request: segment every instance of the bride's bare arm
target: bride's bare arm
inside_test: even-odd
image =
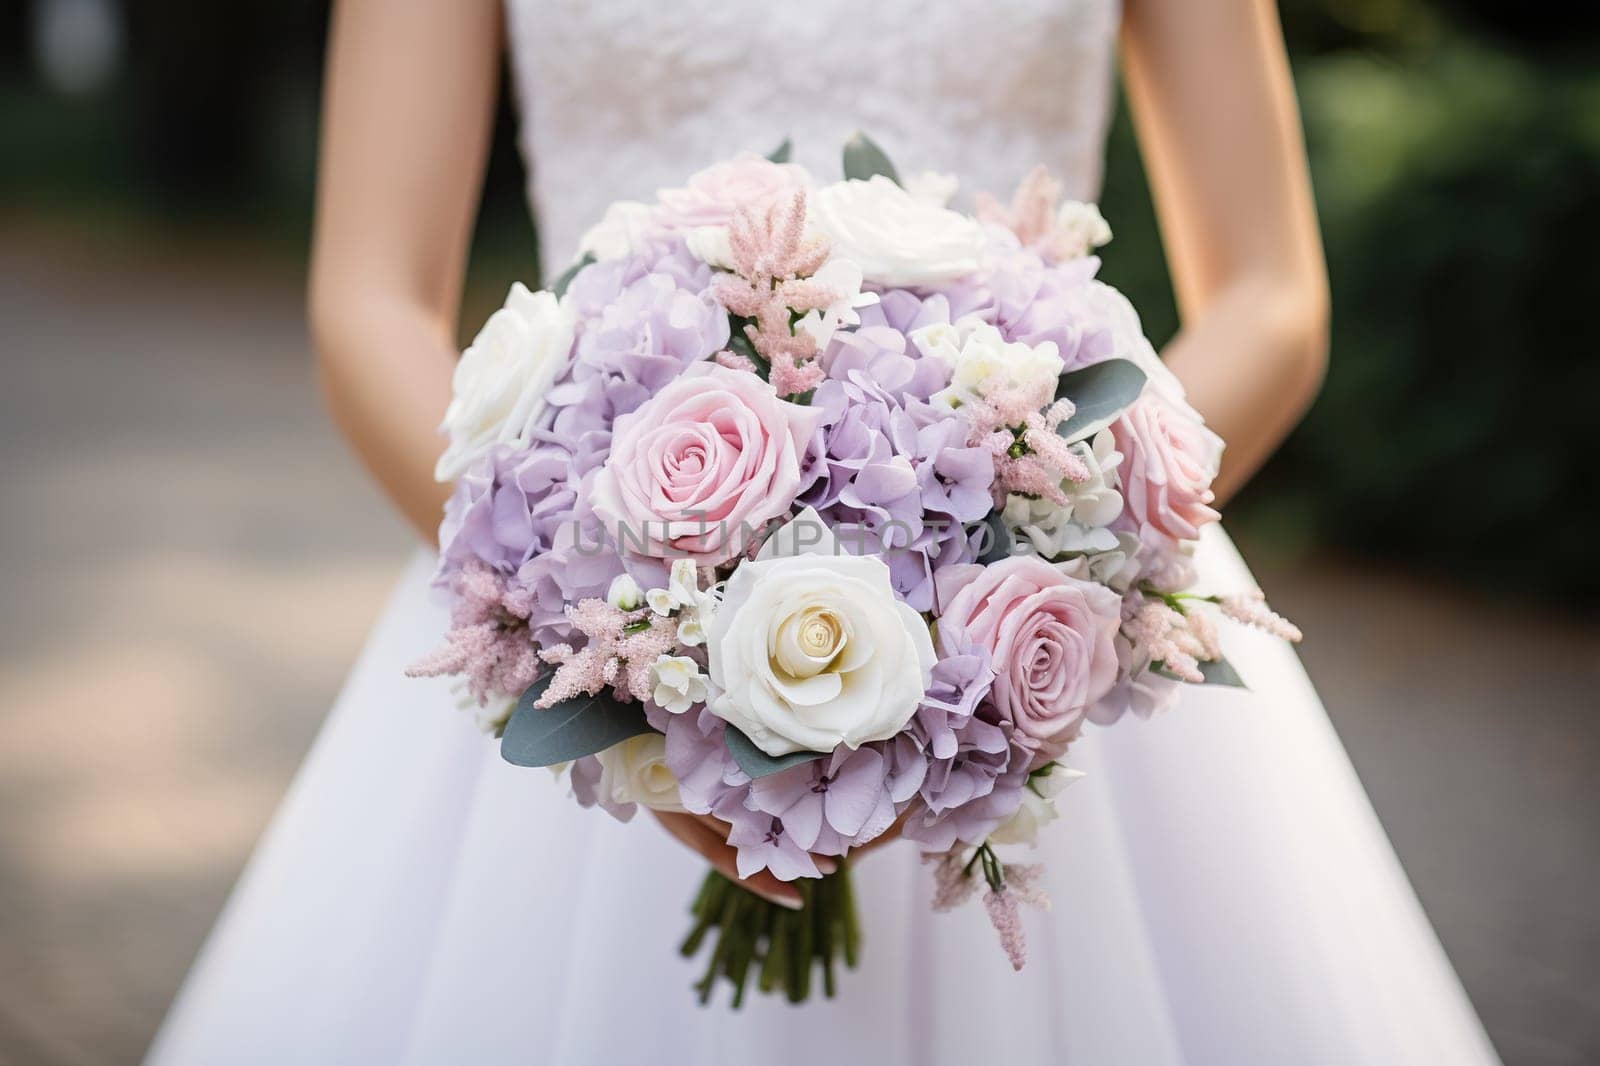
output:
[[[1229,497],[1253,474],[1303,414],[1320,386],[1326,361],[1328,304],[1326,275],[1294,94],[1276,10],[1271,0],[1127,0],[1123,28],[1124,76],[1158,212],[1183,324],[1165,355],[1203,416],[1228,444],[1217,486],[1219,500]]]
[[[436,429],[449,399],[459,301],[471,230],[478,203],[499,76],[502,27],[500,0],[339,0],[333,12],[326,75],[315,227],[309,287],[309,315],[324,389],[335,420],[380,486],[423,537],[432,543],[447,488],[434,482],[431,471],[444,443]]]
[[[436,430],[448,401],[456,355],[454,337],[470,233],[480,193],[501,63],[501,0],[339,0],[334,10],[328,59],[309,299],[311,324],[324,386],[335,420],[380,485],[421,535],[432,543],[448,488],[433,481],[433,469],[444,443]],[[738,877],[723,826],[685,814],[658,815],[670,832],[730,877]],[[799,893],[766,873],[744,882],[751,890],[776,901],[796,904]]]

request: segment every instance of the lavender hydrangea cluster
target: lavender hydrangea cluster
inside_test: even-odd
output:
[[[817,878],[854,850],[902,836],[936,857],[937,903],[954,903],[982,876],[988,907],[1016,966],[1023,950],[1016,902],[1043,900],[1037,869],[1004,864],[991,845],[1025,839],[1068,774],[1061,763],[1084,727],[1163,708],[1183,683],[1202,683],[1224,666],[1212,614],[1298,637],[1259,597],[1197,596],[1189,559],[1202,527],[1216,519],[1209,487],[1221,449],[1151,349],[1127,300],[1095,278],[1106,226],[1092,206],[1065,202],[1041,170],[1024,181],[1008,208],[985,199],[975,218],[900,186],[876,147],[847,151],[847,181],[820,184],[791,164],[746,155],[714,166],[647,203],[618,204],[585,238],[584,260],[551,292],[516,287],[464,354],[456,372],[439,475],[455,481],[441,528],[437,584],[453,609],[445,645],[413,672],[459,676],[513,763],[561,768],[577,800],[627,820],[640,805],[667,816],[711,818],[725,831],[742,879],[765,869],[783,881]],[[711,964],[742,983],[751,953],[779,951],[771,921],[712,883],[696,906],[696,939],[712,926],[738,941]],[[842,936],[836,882],[824,877],[810,913],[818,924],[807,953]]]

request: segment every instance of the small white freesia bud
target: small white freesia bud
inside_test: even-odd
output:
[[[1057,213],[1056,232],[1067,258],[1074,258],[1086,255],[1093,249],[1107,244],[1112,238],[1112,231],[1096,204],[1068,200],[1062,203]]]
[[[694,705],[704,703],[708,695],[706,681],[696,661],[686,656],[661,655],[652,665],[651,674],[654,685],[652,696],[655,702],[670,713],[679,714],[686,712]]]
[[[697,647],[704,644],[706,637],[705,629],[698,613],[691,615],[686,615],[680,618],[677,631],[677,638],[679,643],[687,647]]]
[[[698,590],[698,578],[695,561],[688,558],[680,558],[673,562],[670,569],[668,590],[675,606],[680,607],[690,606],[695,602]]]
[[[1037,772],[1031,776],[1030,786],[1046,799],[1052,799],[1060,794],[1068,785],[1085,776],[1083,772],[1058,763],[1050,764],[1048,772]]]
[[[936,323],[913,330],[908,337],[924,357],[937,359],[953,368],[959,357],[963,339],[961,331],[956,325],[949,323]]]
[[[643,601],[643,593],[636,581],[629,574],[621,574],[611,581],[607,594],[607,602],[614,608],[624,611],[631,611],[637,609]]]

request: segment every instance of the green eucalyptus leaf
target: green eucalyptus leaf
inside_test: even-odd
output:
[[[558,276],[550,287],[550,291],[559,298],[564,295],[573,280],[579,272],[596,261],[594,255],[586,252],[579,260],[570,266]]]
[[[776,164],[784,164],[790,162],[792,155],[792,140],[786,137],[780,145],[766,156],[769,161]]]
[[[979,564],[987,565],[1000,561],[1010,556],[1013,543],[1012,535],[999,512],[991,511],[985,520],[988,531],[985,542],[984,550],[977,560]]]
[[[1130,360],[1112,359],[1061,375],[1056,392],[1057,399],[1070,399],[1075,407],[1074,414],[1057,428],[1057,432],[1070,443],[1087,439],[1108,426],[1140,395],[1146,380],[1146,374]]]
[[[843,151],[843,171],[846,179],[863,181],[879,175],[886,177],[897,185],[901,183],[895,168],[884,151],[862,132],[857,131],[845,145]]]
[[[787,769],[823,758],[825,753],[802,751],[776,757],[769,755],[754,744],[744,733],[730,725],[725,729],[725,744],[741,770],[753,779],[769,776]]]
[[[1204,679],[1203,684],[1247,689],[1248,687],[1229,661],[1223,657],[1216,660],[1199,662],[1199,667]],[[1158,663],[1152,667],[1153,672],[1174,680],[1182,680]]]
[[[602,751],[622,741],[651,731],[641,704],[621,702],[608,692],[566,700],[547,708],[536,708],[533,704],[548,688],[550,679],[547,675],[524,693],[505,728],[501,744],[502,758],[515,765],[535,767],[556,765]]]

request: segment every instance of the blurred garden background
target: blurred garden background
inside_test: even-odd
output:
[[[34,0],[0,7],[0,479],[0,1065],[135,1062],[307,745],[411,544],[340,446],[318,407],[301,310],[326,4],[309,0]],[[1326,389],[1304,426],[1232,509],[1230,524],[1275,602],[1308,630],[1305,658],[1419,893],[1506,1061],[1514,1066],[1576,1066],[1600,1061],[1600,640],[1596,640],[1599,347],[1590,318],[1600,291],[1600,9],[1473,0],[1283,0],[1334,288],[1333,353]],[[1113,127],[1103,207],[1115,230],[1104,274],[1133,298],[1158,343],[1177,327],[1151,209],[1126,115]],[[469,333],[515,277],[532,280],[537,234],[523,204],[513,115],[503,107],[475,246],[464,322]]]

